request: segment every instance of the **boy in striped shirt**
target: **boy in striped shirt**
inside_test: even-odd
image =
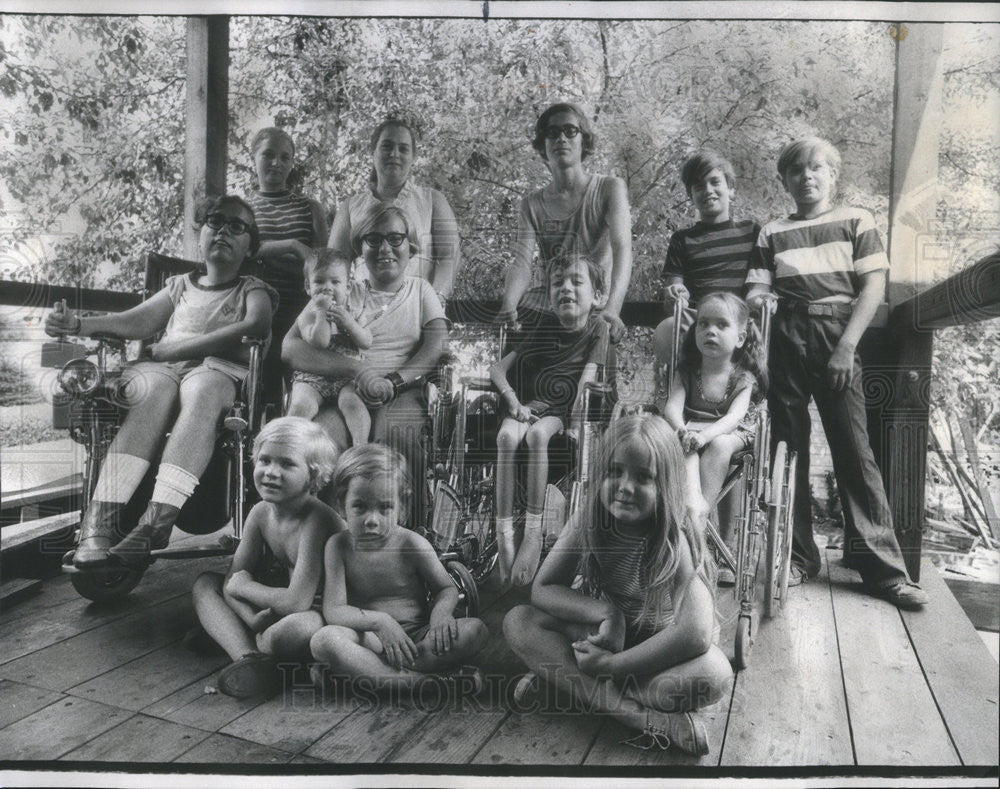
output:
[[[818,573],[822,562],[813,537],[809,489],[809,399],[815,399],[831,451],[845,517],[844,561],[859,572],[870,591],[900,607],[919,607],[928,603],[926,593],[909,579],[894,529],[881,477],[870,446],[861,381],[861,362],[855,348],[884,297],[888,262],[871,214],[860,208],[834,206],[832,199],[840,166],[840,152],[826,140],[810,137],[787,144],[781,153],[776,167],[786,190],[796,203],[796,213],[767,224],[760,233],[751,258],[747,281],[751,306],[757,306],[773,292],[777,297],[777,309],[771,332],[769,405],[772,422],[772,443],[786,441],[790,450],[798,451],[790,586]]]
[[[698,220],[692,227],[680,229],[672,235],[662,272],[665,284],[664,307],[669,316],[656,327],[653,339],[656,401],[661,410],[671,383],[665,379],[672,355],[673,305],[678,298],[690,302],[681,315],[681,332],[686,331],[692,325],[698,300],[707,293],[725,291],[742,296],[750,254],[760,229],[759,225],[749,220],[733,221],[730,212],[730,204],[735,192],[735,176],[731,163],[718,154],[708,150],[692,154],[682,165],[681,177],[688,195],[698,213]]]

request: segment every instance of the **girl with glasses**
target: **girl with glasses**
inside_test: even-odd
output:
[[[130,410],[108,450],[91,502],[81,524],[73,562],[78,569],[96,569],[119,562],[140,570],[148,563],[150,550],[165,548],[182,506],[193,492],[212,455],[219,422],[234,401],[248,371],[249,349],[241,342],[244,336],[268,338],[278,294],[259,278],[239,275],[240,267],[259,249],[259,234],[252,208],[238,196],[209,197],[196,211],[196,226],[200,228],[199,244],[206,271],[170,277],[163,288],[145,302],[122,313],[82,317],[78,313],[53,311],[46,319],[45,329],[52,336],[110,334],[127,339],[144,339],[163,334],[148,350],[152,358],[129,364],[121,377],[120,396]],[[125,508],[156,457],[160,457],[155,486],[148,506],[137,525],[120,523]]]
[[[550,262],[561,257],[579,255],[593,260],[604,272],[608,288],[602,315],[611,325],[613,342],[618,342],[625,328],[618,316],[627,291],[632,266],[630,212],[626,187],[621,178],[586,172],[583,163],[594,150],[595,137],[589,120],[577,104],[557,103],[548,107],[536,120],[533,144],[551,174],[551,181],[544,187],[527,195],[521,205],[513,253],[514,260],[507,272],[498,322],[534,325],[549,311],[543,273]],[[531,265],[536,243],[539,253],[537,265]]]
[[[409,237],[414,247],[406,274],[428,280],[443,303],[450,296],[459,265],[459,240],[457,223],[448,201],[440,191],[414,183],[410,178],[411,168],[417,152],[416,134],[410,124],[400,119],[387,119],[376,127],[371,137],[372,168],[368,186],[342,203],[338,208],[331,232],[329,246],[348,256],[353,252],[353,240],[358,234],[359,225],[380,205],[394,205],[404,210],[410,221]]]

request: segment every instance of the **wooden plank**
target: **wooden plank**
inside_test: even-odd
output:
[[[948,588],[972,623],[975,629],[996,632],[1000,631],[1000,584],[961,577],[946,571],[942,577]]]
[[[80,513],[75,511],[36,519],[3,527],[0,531],[0,553],[6,554],[10,551],[40,540],[67,536],[78,526],[80,519]]]
[[[144,713],[185,725],[213,732],[263,703],[261,698],[238,699],[216,692],[214,680],[202,678],[142,709]],[[212,692],[206,692],[209,687]]]
[[[293,687],[260,705],[221,728],[221,732],[292,753],[298,753],[305,750],[353,712],[356,708],[353,702],[325,696],[310,685],[306,687]]]
[[[0,609],[7,609],[32,596],[38,594],[42,591],[42,582],[36,579],[28,579],[17,578],[4,581],[0,587]]]
[[[425,763],[458,764],[468,763],[487,742],[508,714],[499,704],[489,709],[472,698],[434,714],[388,760],[395,763]]]
[[[824,572],[817,578],[791,590],[781,615],[763,623],[758,632],[748,668],[737,674],[729,719],[720,765],[725,766],[751,766],[852,765],[854,761],[837,649],[837,634],[831,606],[830,588]]]
[[[59,642],[6,663],[0,666],[1,677],[62,691],[77,685],[181,638],[186,628],[191,625],[192,614],[190,599],[185,595]]]
[[[197,655],[187,650],[177,641],[165,647],[158,649],[71,688],[70,692],[80,697],[135,711],[140,710],[198,679],[205,679],[228,662],[228,658],[216,656],[208,657]]]
[[[234,737],[220,734],[213,734],[172,761],[176,763],[211,763],[234,764],[285,764],[292,758],[291,754]]]
[[[75,748],[123,722],[131,713],[101,704],[77,698],[66,697],[0,730],[0,751],[5,759],[24,760],[47,760],[56,759]]]
[[[210,733],[140,714],[134,716],[112,729],[98,736],[61,757],[65,761],[129,762],[134,763],[168,762],[178,757],[208,737]]]
[[[1000,706],[1000,681],[996,663],[935,568],[926,558],[921,582],[932,601],[923,611],[901,613],[903,622],[912,642],[925,677],[963,764],[996,766],[1000,760],[998,744],[998,710]]]
[[[958,765],[960,761],[932,697],[897,608],[891,604],[866,593],[855,573],[840,564],[840,551],[826,550],[843,674],[856,756],[857,765]]]
[[[613,766],[645,766],[694,765],[715,766],[719,764],[722,752],[732,696],[731,691],[719,702],[695,713],[706,725],[710,750],[703,758],[683,753],[673,747],[665,751],[658,748],[644,750],[627,745],[624,741],[634,738],[640,733],[628,728],[612,718],[607,718],[584,762],[585,765]]]
[[[30,715],[62,698],[60,693],[20,683],[0,679],[0,724],[1,728]]]
[[[83,484],[81,472],[76,472],[70,476],[23,490],[8,492],[4,490],[4,494],[0,499],[0,506],[3,512],[21,509],[33,504],[63,500],[70,500],[82,494]],[[9,526],[5,526],[1,532],[5,541]]]
[[[413,730],[425,721],[429,714],[414,706],[397,706],[380,699],[376,705],[372,700],[363,699],[364,706],[345,718],[327,734],[304,751],[305,755],[327,761],[339,763],[373,763],[382,761],[413,736]]]
[[[602,716],[585,714],[578,712],[532,712],[525,714],[511,713],[493,736],[472,760],[472,764],[499,765],[578,765],[582,763],[593,742],[603,720]]]

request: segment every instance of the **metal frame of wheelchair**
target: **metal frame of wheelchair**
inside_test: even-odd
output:
[[[263,410],[260,389],[263,342],[244,338],[250,352],[249,374],[235,402],[223,420],[213,456],[198,488],[179,515],[176,527],[190,533],[207,534],[231,525],[231,532],[222,535],[217,544],[186,548],[167,548],[151,551],[149,561],[231,555],[239,544],[247,511],[248,498],[253,495],[251,450],[253,437],[259,429]],[[84,480],[81,512],[86,512],[108,449],[120,425],[124,409],[115,393],[120,370],[110,369],[110,356],[117,355],[125,362],[125,341],[110,335],[94,335],[91,343],[70,340],[75,357],[63,364],[58,376],[59,384],[70,400],[69,436],[85,448]],[[138,585],[145,571],[112,564],[83,571],[72,565],[72,550],[63,557],[62,571],[71,575],[71,582],[80,595],[97,603],[121,599]],[[168,276],[197,269],[193,262],[151,253],[146,258],[144,299],[161,289]],[[156,463],[124,512],[127,519],[137,521],[151,492]],[[222,512],[218,512],[219,495],[215,482],[223,486]],[[216,513],[203,506],[212,496],[216,504]]]
[[[735,522],[736,549],[734,554],[725,543],[709,518],[706,527],[706,538],[719,566],[729,568],[737,579],[732,591],[739,604],[734,650],[734,662],[737,669],[747,668],[757,628],[758,618],[757,608],[762,603],[764,617],[771,618],[779,613],[787,596],[791,554],[793,511],[797,454],[788,450],[785,442],[780,442],[771,457],[771,427],[766,398],[759,404],[753,448],[736,454],[717,500],[712,503],[713,508],[735,487],[739,487],[740,509]],[[673,380],[681,339],[681,314],[686,302],[677,299],[674,306],[671,367],[667,381]],[[772,313],[763,308],[760,318],[760,331],[764,347],[769,348]],[[761,559],[765,561],[762,588],[759,572]]]
[[[440,375],[440,385],[430,394],[431,433],[429,444],[432,507],[428,536],[460,591],[460,604],[469,616],[475,616],[479,608],[478,585],[483,583],[498,562],[495,510],[496,437],[500,424],[499,397],[489,377],[460,374],[454,364],[445,364]],[[600,417],[591,419],[611,390],[607,383],[590,383],[585,386],[582,419],[564,433],[569,444],[563,473],[547,485],[543,513],[543,534],[551,534],[550,523],[560,530],[569,512],[579,505],[589,472],[589,455],[602,424]],[[547,538],[543,554],[550,545]],[[505,344],[501,333],[500,348]]]

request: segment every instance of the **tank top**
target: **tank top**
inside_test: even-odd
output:
[[[603,184],[610,177],[596,174],[590,175],[579,204],[566,216],[558,216],[551,211],[544,196],[544,189],[533,192],[527,197],[527,209],[528,219],[534,231],[540,252],[538,263],[532,273],[532,284],[522,299],[522,305],[538,310],[549,311],[548,296],[544,282],[544,272],[547,262],[565,253],[578,253],[589,257],[604,271],[606,289],[610,287],[612,260],[609,228],[602,213],[601,194]]]

